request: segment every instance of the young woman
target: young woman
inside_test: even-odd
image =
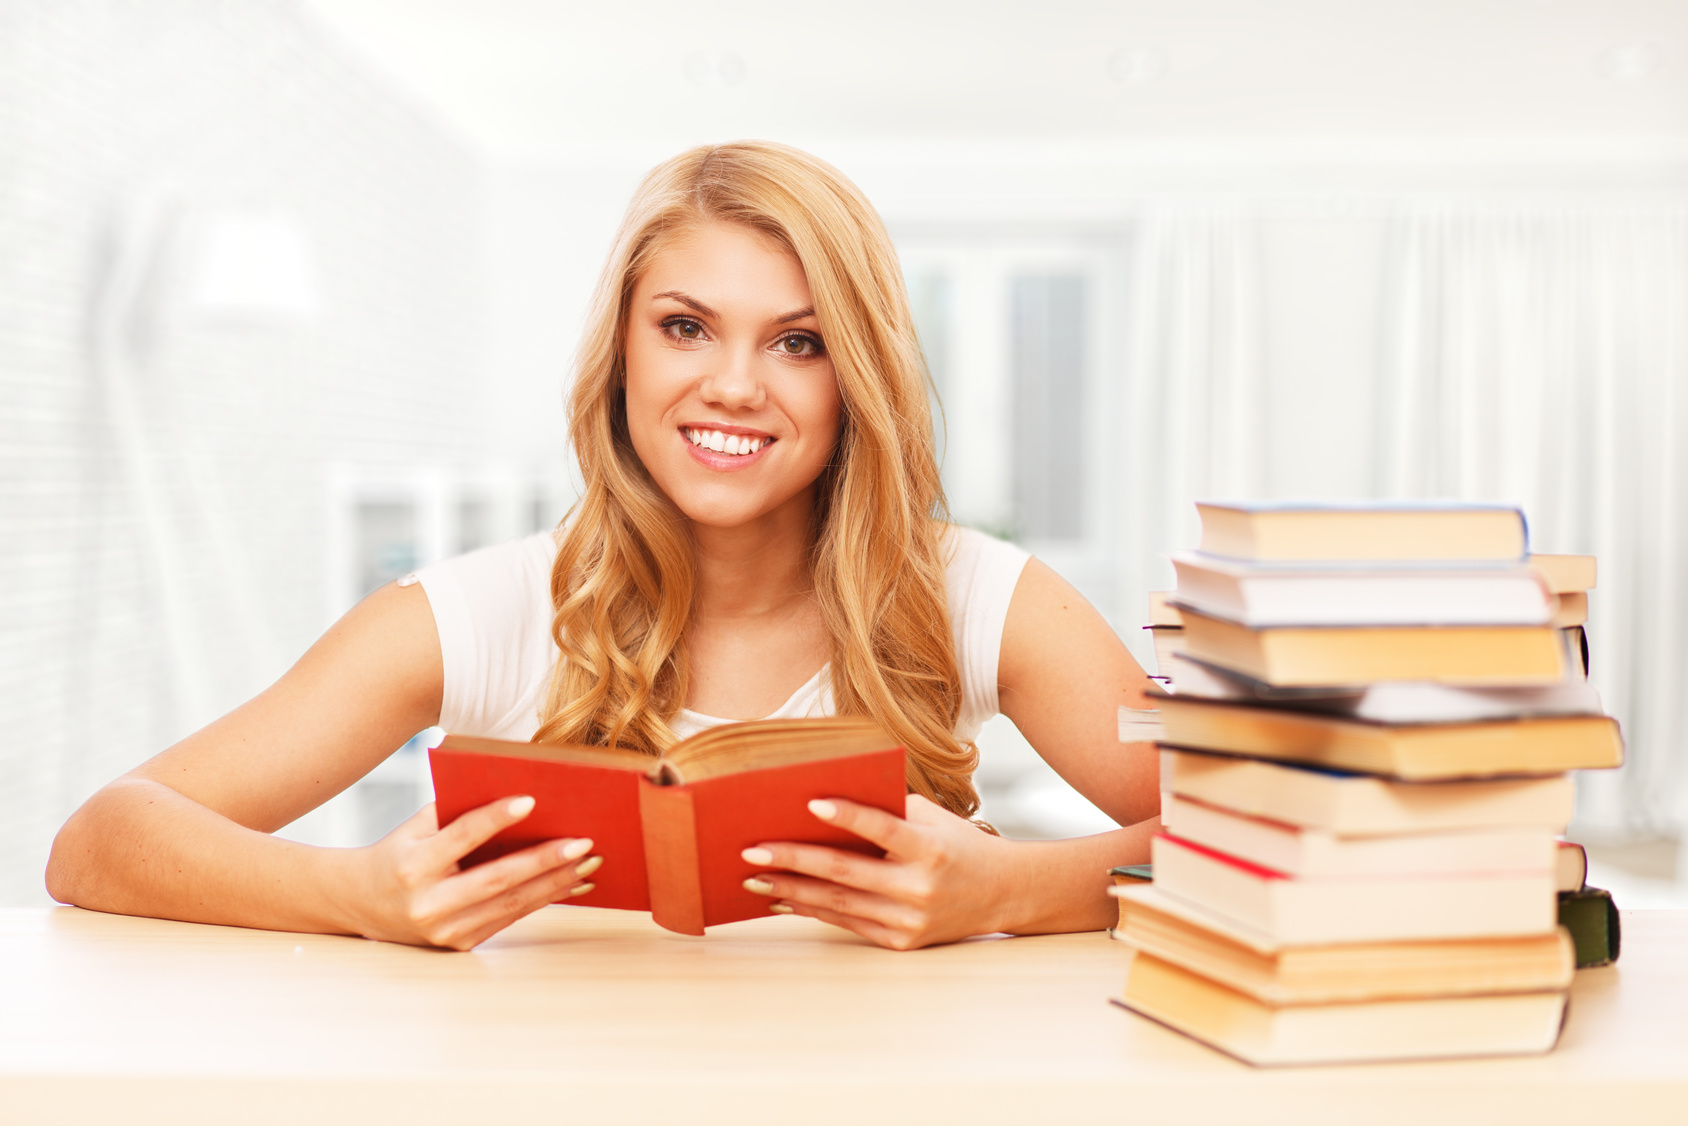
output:
[[[334,932],[466,950],[538,907],[585,890],[602,857],[587,840],[551,841],[462,872],[456,861],[534,807],[520,794],[471,812],[441,831],[430,806],[369,848],[319,850],[268,835],[352,784],[416,731],[437,723],[465,734],[623,745],[655,753],[689,733],[732,719],[838,713],[869,716],[906,745],[909,764],[906,818],[841,801],[815,803],[815,813],[885,848],[884,859],[777,840],[746,851],[771,912],[811,915],[893,948],[908,948],[996,931],[1023,933],[1102,928],[1111,918],[1106,869],[1145,858],[1158,802],[1151,750],[1117,742],[1117,706],[1139,704],[1146,678],[1102,618],[1054,572],[1010,545],[946,524],[920,355],[895,253],[876,212],[840,173],[798,150],[763,142],[693,149],[654,169],[635,195],[599,284],[570,397],[570,426],[586,490],[562,528],[442,563],[370,594],[268,691],[99,791],[61,830],[48,867],[48,888],[58,900],[107,911],[279,929]],[[973,824],[975,734],[1000,709],[1058,772],[1125,828],[1057,843],[1007,841]]]

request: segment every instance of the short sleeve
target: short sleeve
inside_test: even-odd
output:
[[[1004,626],[1014,590],[1030,555],[1018,547],[975,530],[957,526],[950,529],[947,536],[947,580],[952,632],[962,685],[962,706],[956,729],[957,738],[967,741],[974,739],[984,723],[999,712],[998,669]]]
[[[442,649],[443,685],[440,726],[453,733],[525,741],[537,730],[540,706],[558,653],[551,637],[550,574],[556,551],[554,536],[548,531],[422,567],[416,574],[429,600]]]

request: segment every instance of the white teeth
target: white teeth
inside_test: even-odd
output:
[[[706,431],[687,428],[682,431],[686,438],[699,448],[704,448],[734,456],[745,456],[756,452],[771,441],[772,438],[734,435],[727,435],[720,431]]]

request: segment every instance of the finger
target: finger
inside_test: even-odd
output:
[[[785,906],[789,910],[780,912],[806,916],[850,931],[880,946],[892,949],[912,949],[915,944],[910,935],[871,919],[835,912],[822,907],[796,903],[772,905],[771,909]]]
[[[889,927],[915,928],[920,925],[923,916],[913,908],[889,897],[822,880],[783,873],[769,873],[744,881],[747,890],[777,898],[792,905],[823,909],[839,916],[850,916],[868,919]]]
[[[586,857],[594,843],[588,838],[574,838],[548,842],[515,852],[441,880],[432,891],[430,907],[437,915],[451,915],[502,895],[533,880],[554,872],[570,883],[577,882],[602,865],[602,856]]]
[[[534,809],[536,802],[533,797],[524,795],[498,800],[468,811],[445,827],[429,842],[430,858],[442,868],[457,861],[504,829],[526,818]]]
[[[915,890],[907,879],[907,867],[898,863],[865,856],[849,850],[825,846],[788,842],[772,842],[743,850],[741,856],[747,862],[756,866],[799,873],[837,884],[883,894],[909,893]]]
[[[448,925],[455,940],[446,944],[462,949],[471,948],[529,914],[553,902],[588,892],[596,885],[582,880],[570,869],[557,869],[509,889],[499,896],[471,906],[454,917]]]
[[[808,803],[809,811],[819,819],[867,839],[892,854],[901,855],[917,854],[925,838],[906,821],[882,810],[842,799],[818,799]]]

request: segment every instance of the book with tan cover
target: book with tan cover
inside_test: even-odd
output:
[[[1527,554],[1527,531],[1521,510],[1511,506],[1439,501],[1360,502],[1356,503],[1258,502],[1197,502],[1202,524],[1200,551],[1246,560],[1349,561],[1453,561],[1520,560]]]
[[[1540,935],[1331,945],[1287,945],[1168,895],[1148,883],[1113,888],[1120,909],[1112,938],[1271,1005],[1336,1003],[1444,995],[1451,996],[1559,990],[1569,987],[1575,967],[1574,949],[1564,928]]]
[[[1566,715],[1452,724],[1391,725],[1343,719],[1311,713],[1152,693],[1151,698],[1160,708],[1165,744],[1388,776],[1413,781],[1556,773],[1568,770],[1609,768],[1623,764],[1623,744],[1617,721],[1605,715]]]
[[[1278,686],[1349,685],[1392,680],[1428,680],[1470,685],[1510,685],[1549,684],[1564,677],[1566,656],[1558,632],[1550,626],[1474,626],[1278,627],[1254,629],[1182,607],[1184,650],[1190,655]]]
[[[1563,1024],[1568,994],[1565,990],[1473,996],[1446,996],[1331,1004],[1271,1005],[1145,952],[1134,952],[1128,967],[1122,1006],[1255,1067],[1463,1058],[1545,1053],[1555,1046]]]

